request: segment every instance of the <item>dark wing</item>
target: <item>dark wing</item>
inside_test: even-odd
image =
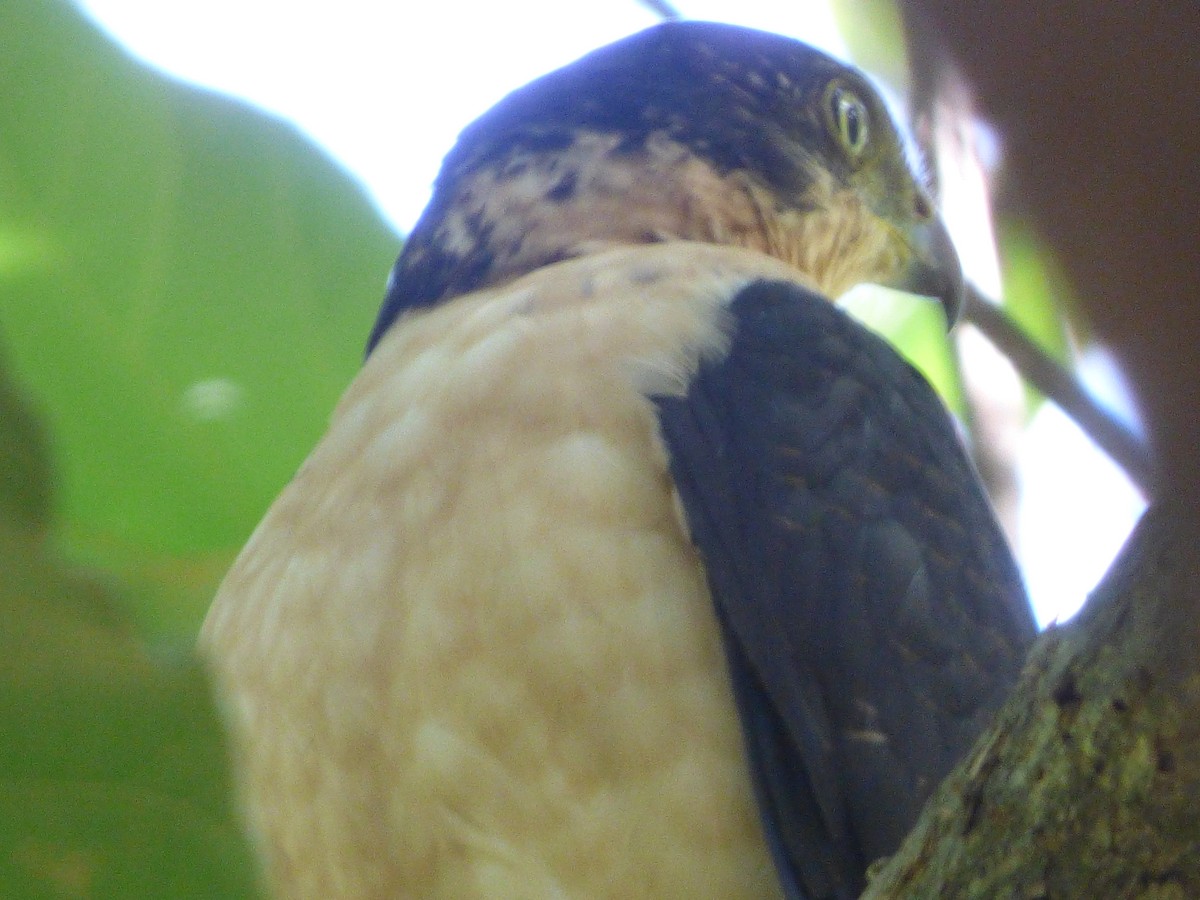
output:
[[[859,896],[867,863],[896,849],[932,790],[982,730],[1016,678],[1035,629],[1018,571],[948,415],[927,383],[883,341],[820,297],[793,284],[761,281],[742,290],[730,307],[737,328],[726,358],[702,365],[685,398],[655,398],[673,473],[713,593],[768,836],[787,891],[810,900]]]

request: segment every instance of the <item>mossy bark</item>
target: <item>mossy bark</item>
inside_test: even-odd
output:
[[[1148,512],[1110,573],[1075,621],[1044,633],[1033,650],[1023,678],[995,724],[932,799],[899,853],[876,867],[864,898],[1175,898],[1200,897],[1200,623],[1198,619],[1197,522],[1194,510],[1161,506]]]

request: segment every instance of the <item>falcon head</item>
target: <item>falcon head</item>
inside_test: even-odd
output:
[[[938,298],[953,322],[961,302],[963,276],[947,232],[909,166],[902,142],[880,96],[861,73],[795,40],[744,28],[701,22],[668,22],[607,46],[510,94],[464,131],[442,165],[431,201],[412,232],[391,274],[388,293],[368,345],[369,350],[401,312],[516,278],[537,268],[615,246],[680,240],[733,245],[759,250],[792,265],[825,295],[834,298],[858,283],[873,282]]]

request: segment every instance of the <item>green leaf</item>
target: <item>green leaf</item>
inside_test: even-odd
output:
[[[0,521],[8,522],[14,533],[35,541],[44,537],[49,529],[52,512],[52,481],[48,459],[48,441],[41,423],[33,413],[20,391],[3,376],[7,362],[0,356]]]
[[[0,492],[0,897],[253,897],[257,873],[231,802],[232,784],[221,729],[204,675],[188,653],[174,659],[155,659],[139,641],[121,613],[122,602],[118,590],[61,561],[47,545],[49,463],[34,415],[0,369],[0,461],[5,485],[26,485],[27,489]]]
[[[927,298],[874,285],[861,285],[848,292],[838,302],[846,311],[889,340],[895,347],[932,385],[952,412],[962,417],[965,407],[961,380],[948,338],[944,313],[937,303]]]
[[[353,182],[289,126],[231,100],[180,84],[131,61],[65,0],[6,0],[0,7],[0,224],[0,331],[11,365],[43,411],[61,471],[59,514],[65,544],[76,558],[120,572],[140,587],[131,594],[144,627],[175,634],[193,633],[218,579],[265,509],[322,432],[330,410],[360,364],[365,336],[399,243]],[[184,602],[161,603],[161,585]]]
[[[230,802],[232,786],[220,727],[203,674],[193,661],[155,662],[128,632],[104,614],[117,601],[97,586],[69,576],[46,559],[29,564],[23,545],[0,543],[0,563],[7,571],[0,593],[3,623],[0,672],[0,896],[109,897],[196,896],[253,897],[256,871]]]
[[[903,19],[895,0],[831,0],[830,4],[836,23],[852,59],[860,66],[900,91],[904,91],[908,85],[909,71]]]
[[[1002,219],[999,226],[998,234],[1004,289],[1004,309],[1033,341],[1054,358],[1065,363],[1070,363],[1070,349],[1063,315],[1074,305],[1066,278],[1056,265],[1052,255],[1030,227],[1016,220]],[[1043,399],[1041,393],[1027,385],[1027,405],[1031,415]]]
[[[1068,359],[1069,349],[1063,318],[1063,312],[1077,305],[1070,293],[1069,283],[1048,249],[1029,225],[1015,220],[1001,219],[998,231],[998,243],[1001,253],[1005,310],[1040,346],[1057,359],[1064,361]]]

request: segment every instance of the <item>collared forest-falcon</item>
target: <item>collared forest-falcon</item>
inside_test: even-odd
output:
[[[363,368],[339,403],[326,434],[271,508],[225,579],[202,630],[201,646],[228,701],[246,814],[274,894],[286,898],[499,897],[851,898],[861,890],[869,862],[896,849],[927,796],[983,727],[1015,680],[1034,629],[1020,578],[948,415],[925,382],[882,341],[829,302],[860,281],[882,283],[940,299],[952,319],[963,288],[958,261],[879,96],[860,73],[792,39],[725,25],[671,22],[603,48],[514,92],[465,130],[445,160],[431,201],[396,262]]]

